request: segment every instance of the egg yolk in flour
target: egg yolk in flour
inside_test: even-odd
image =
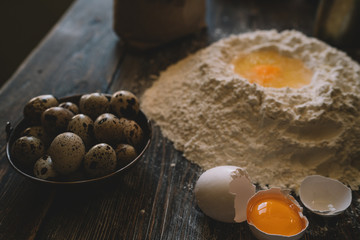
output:
[[[260,230],[266,233],[287,236],[295,235],[302,231],[304,227],[304,223],[300,217],[299,213],[294,209],[292,207],[292,203],[285,201],[281,199],[271,198],[265,198],[252,205],[250,209],[248,209],[247,216],[249,222],[250,222]]]
[[[241,54],[234,59],[232,63],[234,67],[234,71],[241,76],[247,79],[251,83],[256,83],[264,87],[281,88],[285,87],[294,88],[300,88],[310,83],[313,74],[311,70],[306,67],[301,60],[296,59],[284,56],[274,51],[256,51],[248,54]]]

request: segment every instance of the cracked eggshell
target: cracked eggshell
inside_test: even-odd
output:
[[[232,171],[232,179],[233,179],[230,183],[229,187],[229,191],[233,194],[235,194],[235,201],[234,205],[235,209],[235,222],[242,222],[247,220],[247,205],[250,198],[255,194],[256,190],[255,185],[253,185],[248,174],[245,170],[241,168],[237,168],[233,173]]]
[[[197,203],[201,210],[208,216],[219,221],[231,223],[245,221],[246,219],[246,208],[248,199],[255,193],[255,187],[251,182],[245,170],[235,166],[220,166],[213,168],[206,171],[201,175],[196,184],[194,190]]]
[[[85,154],[85,147],[83,142],[81,138],[77,135],[73,133],[69,132],[65,132],[55,137],[48,150],[48,154],[49,154],[53,162],[54,169],[62,175],[66,175],[76,171],[80,166],[82,162],[83,158]]]
[[[318,175],[312,175],[305,178],[301,183],[299,193],[300,199],[305,206],[307,208],[314,213],[319,215],[326,216],[332,216],[337,215],[345,211],[350,205],[352,200],[352,196],[351,189],[344,185],[344,184],[337,180]]]
[[[249,199],[247,207],[247,221],[249,225],[250,229],[256,238],[260,240],[296,240],[301,238],[304,234],[309,224],[308,220],[303,214],[303,209],[297,201],[290,195],[288,190],[283,190],[279,188],[270,188],[272,189],[262,190],[259,191]],[[298,213],[300,218],[302,222],[302,227],[301,231],[296,234],[289,236],[284,235],[274,234],[267,233],[261,230],[257,227],[255,225],[249,218],[250,212],[255,204],[262,199],[268,199],[266,198],[275,199],[279,199],[289,204],[289,206]]]

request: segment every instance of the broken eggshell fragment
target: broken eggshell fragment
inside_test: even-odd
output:
[[[255,193],[255,187],[251,182],[245,170],[239,167],[233,166],[220,166],[213,168],[206,171],[199,177],[194,190],[197,203],[199,207],[203,212],[203,213],[212,218],[219,221],[231,223],[245,221],[246,219],[246,208],[248,199]]]
[[[229,185],[229,192],[235,195],[234,209],[235,207],[235,219],[234,217],[235,222],[242,222],[247,220],[247,205],[250,198],[254,195],[256,190],[255,185],[252,184],[250,178],[245,170],[241,168],[238,168],[230,174],[233,174],[231,175],[233,180],[231,181]]]
[[[305,206],[307,208],[314,213],[319,215],[326,216],[334,216],[339,214],[345,211],[350,205],[352,200],[352,196],[351,189],[344,185],[344,184],[337,180],[318,175],[312,175],[305,178],[301,183],[299,193],[300,199]]]

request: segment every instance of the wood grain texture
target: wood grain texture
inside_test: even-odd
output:
[[[246,223],[236,224],[229,224],[217,222],[205,216],[197,206],[194,199],[193,188],[202,171],[198,166],[187,161],[180,152],[175,150],[171,142],[163,137],[159,128],[154,125],[152,143],[147,152],[137,164],[124,174],[103,183],[74,187],[51,187],[31,182],[18,174],[9,166],[5,155],[6,133],[1,131],[0,146],[0,239],[172,239],[254,239]],[[146,52],[139,52],[126,48],[125,44],[115,36],[112,30],[112,0],[78,0],[62,19],[27,59],[12,78],[0,91],[0,125],[5,126],[6,121],[17,122],[22,116],[22,107],[31,97],[41,94],[50,93],[60,97],[73,94],[99,91],[112,93],[120,89],[126,89],[134,92],[139,96],[148,88],[158,75],[170,65],[221,38],[234,34],[260,29],[297,29],[311,36],[317,2],[309,0],[249,1],[211,0],[207,1],[207,29]],[[316,216],[305,209],[304,213],[309,218],[310,226],[303,239],[357,239],[360,234],[360,194],[357,190],[353,195],[352,205],[344,214],[334,218],[323,218]]]

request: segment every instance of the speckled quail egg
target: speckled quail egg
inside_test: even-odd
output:
[[[64,102],[60,104],[59,103],[59,107],[62,107],[69,110],[75,115],[79,113],[79,109],[77,105],[75,103],[69,102]]]
[[[55,137],[48,150],[48,154],[49,154],[53,162],[54,168],[57,172],[64,175],[69,174],[77,170],[80,166],[82,162],[83,158],[85,154],[85,147],[83,142],[81,138],[77,135],[73,133],[69,132],[65,132]]]
[[[74,115],[72,112],[67,109],[60,107],[52,107],[47,109],[42,113],[41,120],[42,125],[47,133],[51,136],[54,136],[58,134],[66,131],[68,123]]]
[[[51,137],[49,136],[48,135],[45,130],[42,126],[32,126],[27,128],[22,132],[21,136],[31,136],[35,137],[39,139],[44,143],[45,147],[50,145],[51,141]]]
[[[113,113],[119,117],[133,117],[137,115],[139,111],[139,102],[136,96],[132,93],[128,91],[122,90],[114,93],[111,98],[110,102],[110,106]]]
[[[124,138],[123,133],[124,121],[120,119],[114,115],[109,113],[106,113],[101,115],[95,120],[94,127],[95,138],[100,142],[102,142],[110,144],[110,145],[122,142]]]
[[[68,124],[67,131],[72,132],[80,136],[84,143],[87,149],[93,144],[94,140],[94,125],[93,120],[89,117],[83,114],[78,114],[74,116],[71,119]]]
[[[124,137],[125,137],[127,142],[132,145],[135,146],[139,146],[141,143],[143,139],[143,132],[141,128],[135,121],[126,119],[124,121]]]
[[[36,177],[42,179],[47,179],[56,177],[58,174],[54,169],[52,160],[50,156],[44,155],[44,156],[40,158],[35,162],[33,171],[35,176]]]
[[[116,159],[116,154],[114,149],[109,145],[104,143],[100,143],[92,147],[85,156],[84,161],[84,166],[85,170],[90,176],[97,177],[104,176],[114,171],[115,171],[117,162]]]
[[[41,157],[45,152],[44,144],[43,144],[41,140],[35,137],[31,136],[24,136],[19,138],[13,143],[11,152],[12,156],[19,165],[20,168],[32,168],[37,159]]]
[[[39,124],[41,120],[41,116],[44,111],[48,108],[56,106],[58,106],[58,100],[52,95],[41,95],[31,99],[25,106],[23,110],[24,118],[33,124]]]
[[[115,151],[117,159],[117,163],[119,167],[121,167],[125,166],[135,159],[137,155],[135,148],[133,146],[126,144],[118,144],[115,149]]]
[[[92,93],[90,94],[86,94],[81,96],[80,100],[79,105],[80,112],[88,116],[94,120],[101,114],[109,112],[109,110],[110,104],[108,99],[104,94],[98,93]]]

